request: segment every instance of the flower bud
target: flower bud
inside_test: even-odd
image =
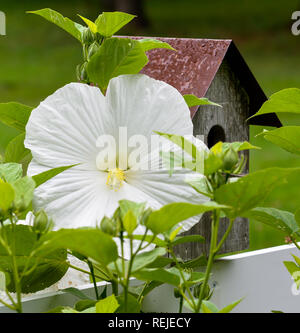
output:
[[[147,222],[149,217],[153,210],[150,208],[146,208],[148,209],[144,210],[141,216],[140,222],[142,225],[146,225]]]
[[[80,81],[84,81],[84,82],[88,80],[88,75],[86,69],[88,63],[86,62],[81,66],[80,75]]]
[[[235,150],[230,147],[225,153],[223,159],[223,170],[226,171],[230,172],[236,165],[239,159],[238,154]]]
[[[33,224],[33,229],[38,233],[46,233],[52,229],[53,225],[53,221],[48,219],[48,217],[44,210],[40,210],[36,215]]]
[[[88,28],[87,28],[83,31],[82,38],[83,44],[89,45],[93,43],[95,38],[95,37],[92,31]]]
[[[105,216],[101,219],[100,226],[101,231],[107,234],[114,236],[116,235],[116,231],[117,231],[116,225],[113,220]]]
[[[175,298],[179,298],[183,296],[181,294],[179,290],[180,289],[175,288],[174,291],[174,296]]]
[[[89,59],[97,52],[99,48],[99,44],[97,42],[93,42],[89,47],[88,49],[88,53],[87,58]]]

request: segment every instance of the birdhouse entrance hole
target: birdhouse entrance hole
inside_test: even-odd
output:
[[[209,148],[210,148],[220,141],[225,142],[226,138],[224,129],[219,125],[214,125],[210,130],[208,134],[207,140],[207,144]]]

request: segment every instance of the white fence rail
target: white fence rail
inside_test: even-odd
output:
[[[240,313],[269,313],[273,310],[280,310],[284,312],[300,312],[300,297],[294,287],[294,283],[290,275],[283,264],[283,261],[293,260],[291,254],[299,255],[299,251],[292,245],[285,245],[276,247],[229,256],[222,258],[216,262],[213,272],[212,280],[212,286],[214,289],[214,294],[212,299],[220,308],[227,305],[232,302],[244,297],[242,301],[233,312]],[[67,305],[72,306],[77,300],[75,296],[61,292],[51,292],[24,298],[24,312],[45,312],[59,305]],[[178,300],[173,295],[173,287],[165,285],[156,289],[145,299],[143,310],[147,312],[165,313],[178,312]],[[79,288],[92,297],[94,290],[91,284],[82,286]],[[0,312],[12,312],[1,306]]]

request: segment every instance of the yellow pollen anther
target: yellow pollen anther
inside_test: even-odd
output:
[[[110,169],[108,170],[108,174],[106,184],[107,185],[112,189],[115,189],[113,190],[117,191],[122,187],[123,183],[125,180],[125,175],[124,170],[117,168],[113,168],[115,169]]]

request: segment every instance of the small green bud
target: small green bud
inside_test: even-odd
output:
[[[179,298],[183,296],[181,294],[179,290],[180,289],[175,288],[174,291],[174,296],[175,298]]]
[[[193,287],[193,293],[194,297],[198,298],[200,295],[201,290],[202,286],[202,283],[199,284]],[[203,295],[205,300],[207,300],[210,296],[210,289],[209,285],[206,285],[205,292],[204,290],[204,295]]]
[[[231,172],[238,162],[239,159],[238,154],[235,150],[230,147],[225,153],[223,159],[223,170],[229,172]]]
[[[78,64],[76,67],[76,77],[78,81],[81,81],[81,70],[82,64]]]
[[[82,81],[86,82],[88,79],[88,75],[86,70],[87,66],[88,63],[86,62],[81,66],[80,75],[80,81]]]
[[[101,219],[100,226],[101,231],[102,231],[107,234],[114,236],[116,235],[116,231],[117,231],[116,225],[113,220],[105,216]]]
[[[148,208],[144,210],[141,216],[140,222],[142,225],[146,225],[147,222],[150,215],[153,211],[151,208]]]
[[[88,49],[88,53],[87,58],[89,59],[97,52],[99,48],[99,44],[97,42],[93,42],[89,47]]]
[[[95,38],[95,36],[92,31],[88,28],[87,28],[83,31],[82,38],[83,44],[88,45],[92,44],[94,42]]]
[[[40,210],[36,215],[33,224],[33,229],[38,233],[46,233],[52,229],[53,225],[53,221],[48,219],[48,217],[44,210]]]

